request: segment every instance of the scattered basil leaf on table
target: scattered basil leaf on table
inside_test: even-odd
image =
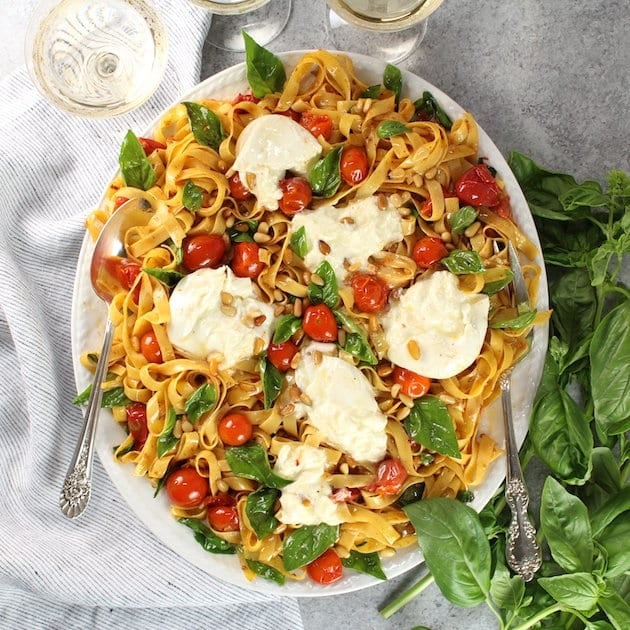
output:
[[[274,505],[280,495],[279,489],[262,486],[247,496],[245,511],[251,526],[259,539],[262,539],[274,532],[278,526],[279,522],[275,515]]]
[[[217,399],[217,393],[215,387],[209,383],[205,383],[197,388],[187,400],[185,404],[185,411],[189,420],[194,426],[201,417],[201,416],[213,408]]]
[[[156,180],[156,175],[153,167],[137,137],[130,129],[129,129],[122,142],[119,156],[119,163],[122,176],[126,186],[137,188],[141,190],[147,190],[153,186]]]
[[[271,488],[281,488],[292,482],[282,478],[273,472],[269,463],[268,456],[266,450],[258,444],[249,444],[244,446],[230,447],[226,448],[225,452],[227,462],[230,468],[235,475],[251,479]]]
[[[404,421],[405,428],[412,439],[419,444],[435,452],[455,458],[461,459],[461,454],[458,445],[453,421],[444,402],[437,397],[429,395],[415,401],[410,413]]]
[[[255,97],[260,98],[272,93],[281,92],[286,81],[286,73],[282,62],[271,52],[258,44],[253,38],[243,31],[243,35],[245,47],[245,53],[246,73],[248,82]]]
[[[197,212],[201,207],[203,200],[203,190],[189,179],[184,186],[182,197],[182,202],[185,208],[193,212]]]
[[[314,195],[325,198],[333,196],[337,191],[341,183],[340,161],[343,148],[341,145],[331,150],[315,164],[309,173],[308,178],[310,184]]]
[[[202,104],[191,102],[184,102],[188,115],[192,132],[195,139],[199,144],[206,146],[218,151],[221,143],[225,135],[220,119],[217,114]]]
[[[219,554],[232,554],[236,553],[236,546],[217,536],[212,530],[199,520],[194,518],[181,518],[177,521],[193,530],[195,539],[207,552]]]
[[[305,525],[295,530],[287,537],[283,540],[283,558],[284,566],[287,571],[291,571],[302,567],[308,564],[317,558],[328,549],[334,545],[338,538],[339,534],[339,527],[322,523],[317,525]]]

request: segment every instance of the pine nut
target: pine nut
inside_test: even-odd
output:
[[[386,196],[382,193],[380,193],[377,197],[377,205],[379,210],[384,210],[388,208],[389,202]]]
[[[222,291],[221,294],[221,300],[222,304],[227,306],[232,304],[232,303],[234,299],[233,295],[228,292]]]
[[[270,235],[262,233],[263,232],[256,232],[253,236],[253,240],[257,243],[262,244],[270,242],[272,237]]]
[[[273,292],[274,298],[275,302],[279,302],[283,301],[284,297],[284,296],[283,292],[278,289],[274,289],[274,294]]]
[[[392,387],[390,391],[392,397],[395,398],[397,397],[401,390],[401,386],[399,383],[395,383]]]
[[[191,422],[187,420],[183,420],[182,422],[181,420],[181,427],[182,431],[186,433],[189,432],[193,431],[194,427],[192,423]]]
[[[420,359],[421,354],[419,345],[415,339],[410,339],[407,344],[407,349],[411,357],[415,360]]]
[[[330,254],[331,250],[330,246],[324,241],[323,240],[319,240],[318,245],[320,251],[323,255],[327,255]]]
[[[299,387],[295,384],[292,384],[289,389],[289,396],[291,400],[291,401],[295,402],[299,400],[300,398],[301,391]]]
[[[312,406],[312,399],[304,392],[303,391],[300,395],[300,400],[305,404],[309,406]]]
[[[318,274],[314,273],[313,273],[310,278],[310,282],[318,286],[324,286],[325,283],[323,279]]]
[[[396,414],[396,419],[400,421],[400,420],[404,420],[410,413],[411,412],[411,408],[406,406],[404,406],[398,410]]]
[[[295,410],[295,406],[293,403],[289,403],[280,408],[280,415],[284,417],[292,414]]]
[[[345,224],[355,224],[355,220],[351,217],[349,216],[345,216],[340,219],[340,223]]]
[[[303,312],[303,307],[302,302],[299,298],[297,299],[296,299],[293,305],[293,315],[298,318],[302,316]]]
[[[313,361],[315,365],[319,365],[322,363],[323,357],[322,353],[318,350],[317,350],[312,353],[312,355]]]
[[[291,361],[290,366],[292,369],[296,369],[298,366],[301,359],[301,356],[300,352],[297,352]]]
[[[261,326],[266,320],[266,315],[262,314],[254,318],[254,325],[257,327]]]
[[[222,304],[220,308],[221,312],[225,315],[229,317],[234,317],[237,313],[237,312],[236,308],[230,305],[228,305]]]
[[[382,364],[382,365],[378,367],[377,372],[378,376],[385,377],[389,375],[393,372],[393,368],[391,364]]]

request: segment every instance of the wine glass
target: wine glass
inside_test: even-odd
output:
[[[218,48],[233,52],[243,52],[245,48],[242,36],[242,31],[246,31],[259,45],[263,46],[267,44],[280,34],[286,25],[291,11],[291,0],[189,0],[195,4],[203,7],[213,13],[213,17],[208,35],[208,42]]]
[[[326,0],[328,5],[327,18],[327,30],[337,49],[351,52],[364,53],[368,51],[372,56],[383,59],[391,63],[397,63],[409,56],[418,46],[424,37],[427,29],[427,19],[441,4],[443,0]]]
[[[27,67],[37,88],[54,105],[73,114],[88,117],[106,117],[124,113],[142,104],[153,94],[163,75],[167,59],[167,38],[166,29],[156,12],[145,0],[43,0],[35,9],[28,26],[25,43]]]

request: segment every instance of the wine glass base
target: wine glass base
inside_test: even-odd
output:
[[[330,7],[327,11],[326,29],[329,37],[337,50],[363,54],[369,53],[373,57],[382,59],[391,63],[398,63],[404,60],[416,50],[426,34],[428,19],[423,20],[407,28],[395,31],[383,31],[363,29],[350,24],[337,15]]]
[[[213,14],[210,29],[208,35],[208,42],[216,48],[232,52],[245,52],[244,43],[241,31],[244,31],[260,45],[265,46],[279,35],[286,26],[291,10],[291,0],[273,0],[259,8],[245,13],[225,15]]]

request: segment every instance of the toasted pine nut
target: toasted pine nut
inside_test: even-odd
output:
[[[342,474],[348,474],[349,472],[349,467],[347,463],[345,462],[344,462],[340,464],[339,469]]]
[[[220,308],[221,312],[225,315],[229,317],[234,317],[237,313],[237,312],[236,308],[230,305],[222,304]]]
[[[392,397],[395,398],[397,397],[401,390],[401,386],[399,383],[395,383],[392,387],[390,391]]]
[[[193,424],[191,422],[187,420],[183,420],[182,422],[181,420],[181,428],[183,432],[188,433],[186,432],[191,432],[194,428]]]
[[[221,295],[221,301],[223,305],[231,305],[234,299],[234,296],[228,292],[222,290]]]
[[[283,262],[288,265],[292,264],[293,258],[293,252],[289,249],[285,249],[283,255]]]
[[[324,241],[323,240],[319,240],[318,245],[320,251],[323,255],[327,255],[330,254],[331,250],[330,246]]]
[[[325,283],[323,279],[318,274],[314,273],[311,276],[310,281],[314,284],[318,286],[324,286]]]
[[[295,317],[301,317],[303,313],[303,307],[302,302],[299,298],[297,299],[296,299],[293,305],[293,313]]]
[[[448,243],[452,241],[452,236],[450,232],[445,231],[440,234],[440,236],[441,240],[446,243]]]
[[[393,372],[393,368],[391,364],[383,364],[377,368],[377,374],[382,377],[383,377],[387,376]]]
[[[353,224],[356,222],[355,221],[352,217],[348,216],[345,216],[340,219],[340,223],[345,224]]]
[[[409,408],[413,407],[414,403],[413,399],[407,395],[401,392],[398,397],[401,402],[407,407]]]
[[[305,404],[309,406],[313,405],[312,404],[312,399],[304,392],[303,391],[300,395],[300,400]]]
[[[420,347],[415,339],[410,339],[407,344],[407,349],[410,355],[414,360],[418,360],[421,355]]]
[[[317,350],[312,353],[313,361],[315,365],[319,365],[322,363],[323,357],[322,353],[318,350]]]
[[[382,193],[380,193],[377,197],[377,205],[379,210],[384,210],[388,208],[389,202],[386,196]]]
[[[236,220],[234,216],[229,216],[226,220],[226,227],[229,228],[233,227],[235,223]]]
[[[289,403],[280,408],[280,415],[284,417],[285,416],[287,416],[291,414],[295,411],[295,406],[293,403]]]
[[[172,433],[175,438],[180,438],[182,434],[181,420],[177,420],[173,429]]]
[[[294,402],[300,399],[301,390],[300,389],[296,384],[292,384],[289,389],[289,395],[290,399]]]
[[[292,369],[296,369],[301,359],[301,355],[300,352],[297,352],[291,361],[290,366]]]
[[[344,346],[346,342],[347,333],[346,333],[345,329],[342,328],[338,330],[338,338],[337,340],[340,346]]]
[[[411,410],[411,408],[406,406],[402,406],[397,412],[396,415],[396,419],[399,420],[403,420],[410,414]]]
[[[267,243],[271,241],[271,236],[267,234],[265,234],[261,232],[256,232],[253,236],[253,240],[257,243],[264,244],[262,243]]]
[[[269,231],[269,225],[268,223],[263,221],[259,223],[257,230],[259,232],[267,234]]]
[[[275,302],[279,302],[283,301],[284,297],[284,296],[283,292],[278,289],[274,289],[274,293],[273,294]]]
[[[264,349],[265,347],[265,342],[262,338],[257,336],[255,339],[254,343],[254,347],[253,354],[256,355],[260,354]]]
[[[266,320],[266,315],[262,314],[254,318],[254,325],[257,327],[262,325]]]
[[[377,317],[373,315],[369,315],[368,325],[370,332],[374,332],[378,331],[379,327],[379,325]]]

